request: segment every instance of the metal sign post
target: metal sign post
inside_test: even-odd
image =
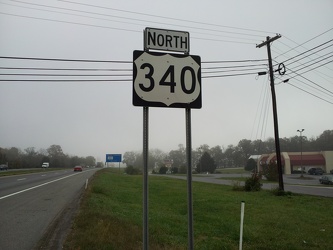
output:
[[[143,107],[143,166],[143,218],[143,248],[144,250],[148,250],[149,246],[149,241],[148,232],[149,234],[148,225],[148,122],[149,108],[147,107]]]
[[[191,131],[191,110],[190,108],[186,108],[186,145],[187,167],[187,181],[188,203],[188,249],[192,250],[194,246],[193,227],[193,210],[192,189],[192,152]]]
[[[194,249],[193,230],[193,212],[192,189],[192,160],[191,125],[191,108],[200,109],[202,105],[201,94],[201,57],[189,54],[189,32],[170,30],[147,28],[144,32],[144,51],[133,51],[133,97],[132,101],[134,106],[143,106],[143,250],[149,249],[148,202],[148,107],[185,108],[186,114],[186,144],[187,166],[188,214],[188,249]],[[164,52],[152,52],[148,50],[160,50]],[[173,51],[178,53],[164,53],[166,51]]]

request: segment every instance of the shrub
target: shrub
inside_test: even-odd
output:
[[[293,193],[289,191],[280,190],[279,188],[276,188],[271,190],[273,194],[273,195],[278,196],[289,196],[293,195]]]
[[[263,168],[262,172],[263,176],[265,176],[268,181],[278,181],[279,176],[278,173],[277,164],[273,162],[271,162],[271,163],[263,165],[262,168]]]
[[[185,165],[181,165],[179,168],[179,169],[178,173],[182,174],[186,174],[187,172],[187,166]]]
[[[141,171],[137,168],[136,168],[131,165],[127,166],[125,169],[125,173],[129,175],[137,175],[141,174]]]
[[[165,166],[161,166],[163,167],[160,167],[159,172],[159,174],[166,174],[166,173],[168,170],[169,169]]]
[[[200,159],[199,160],[198,164],[196,166],[196,171],[199,173],[207,172],[212,173],[214,173],[216,168],[216,164],[214,160],[210,155],[208,152],[204,152]]]
[[[250,178],[246,179],[245,184],[245,188],[244,186],[245,191],[260,191],[262,186],[261,182],[260,184],[261,178],[261,174],[255,173],[253,173]]]
[[[172,175],[173,174],[177,174],[178,172],[178,168],[176,167],[172,167],[171,170]]]
[[[256,169],[257,164],[255,160],[251,158],[247,161],[245,168],[246,171],[252,171]]]

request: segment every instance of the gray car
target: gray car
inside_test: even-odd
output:
[[[8,166],[5,164],[1,164],[0,167],[0,171],[7,170],[8,170]]]
[[[309,174],[312,175],[322,175],[324,173],[323,169],[319,168],[310,168],[308,171]]]
[[[333,185],[333,176],[331,175],[326,175],[322,176],[319,180],[320,183],[323,184]]]

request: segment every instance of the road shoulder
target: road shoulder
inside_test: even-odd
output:
[[[84,193],[84,186],[81,191],[76,194],[71,203],[66,206],[54,219],[45,232],[41,239],[34,248],[34,250],[46,249],[49,250],[58,250],[63,249],[63,244],[72,227],[73,220],[78,212],[80,205],[81,199]]]

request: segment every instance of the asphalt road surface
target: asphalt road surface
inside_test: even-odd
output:
[[[74,172],[70,170],[62,170],[15,176],[0,177],[0,250],[16,250],[35,249],[43,237],[46,238],[45,233],[50,230],[50,226],[56,223],[59,218],[64,215],[67,210],[76,209],[79,201],[79,198],[85,186],[86,182],[98,169],[86,169],[82,172]]]
[[[323,185],[319,183],[320,176],[304,175],[310,179],[300,179],[299,175],[283,175],[284,189],[285,191],[289,191],[295,193],[313,195],[318,196],[331,197],[333,198],[333,185]],[[234,181],[227,179],[233,177],[249,177],[249,174],[210,174],[206,175],[192,175],[192,180],[197,181],[218,184],[233,185]],[[263,183],[263,189],[271,190],[278,187],[278,183]],[[186,180],[187,178],[186,176],[168,175],[162,175],[168,177],[182,179]],[[244,182],[239,182],[243,185],[244,185]]]

